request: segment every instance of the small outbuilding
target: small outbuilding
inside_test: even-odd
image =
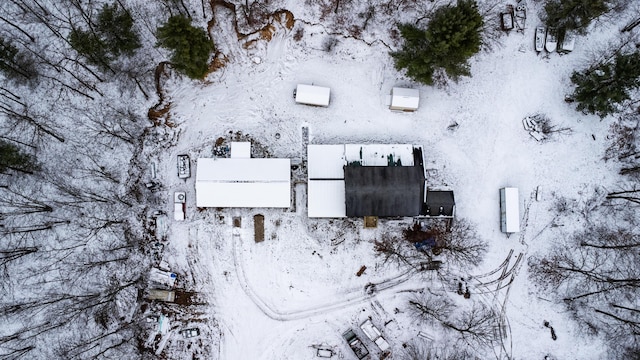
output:
[[[294,94],[295,99],[296,103],[317,106],[321,106],[326,107],[329,105],[330,95],[330,88],[312,85],[298,84]]]
[[[419,90],[415,89],[402,88],[398,87],[394,87],[391,91],[391,98],[390,109],[393,110],[412,112],[417,110],[419,105]]]
[[[427,190],[426,197],[426,204],[425,215],[430,217],[451,218],[455,217],[455,202],[454,195],[453,191],[443,191]]]
[[[517,188],[509,187],[500,189],[500,211],[501,231],[508,234],[518,232],[520,231],[519,204],[519,193]]]

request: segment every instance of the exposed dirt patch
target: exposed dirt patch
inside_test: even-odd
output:
[[[170,113],[169,112],[171,108],[172,103],[163,104],[165,105],[161,107],[157,107],[162,104],[160,103],[153,107],[148,110],[148,118],[153,122],[154,126],[159,126],[165,123],[169,124]]]

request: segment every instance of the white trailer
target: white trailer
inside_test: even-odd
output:
[[[330,88],[311,85],[298,84],[294,94],[296,103],[310,105],[327,107],[329,105],[330,95]]]
[[[390,110],[396,110],[401,111],[412,112],[417,110],[419,105],[419,90],[406,88],[394,87],[391,91],[391,101],[389,106]]]
[[[505,233],[514,233],[520,231],[519,206],[519,193],[517,188],[509,187],[500,189],[500,211],[501,231]]]

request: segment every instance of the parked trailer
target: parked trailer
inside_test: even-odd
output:
[[[367,349],[362,342],[356,335],[352,329],[350,329],[341,335],[345,339],[349,346],[358,358],[359,359],[364,359],[369,353]]]
[[[327,107],[329,105],[330,97],[330,88],[311,85],[298,84],[296,89],[294,93],[296,103],[310,105]]]
[[[505,233],[514,233],[520,231],[519,206],[519,193],[517,188],[509,187],[500,189],[500,211],[501,231]]]

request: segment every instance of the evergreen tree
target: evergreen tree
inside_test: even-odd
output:
[[[157,29],[158,45],[172,51],[171,61],[175,68],[183,72],[192,79],[200,79],[204,77],[208,69],[208,61],[210,53],[213,49],[213,45],[206,33],[203,29],[197,28],[191,25],[191,20],[181,15],[177,15],[169,18],[167,23]]]
[[[102,66],[108,68],[110,62],[121,55],[131,56],[141,45],[138,35],[133,28],[134,23],[132,18],[126,10],[121,8],[116,4],[111,5],[105,4],[97,16],[97,18],[88,31],[76,28],[73,28],[69,36],[69,41],[72,47],[86,58],[92,64]]]
[[[577,109],[589,113],[598,115],[602,118],[617,111],[617,106],[630,98],[630,91],[640,87],[640,51],[628,54],[616,54],[612,60],[600,63],[580,72],[574,72],[571,77],[571,81],[577,86],[573,95],[574,99],[578,102]]]
[[[81,54],[87,59],[89,63],[109,68],[109,64],[114,58],[108,54],[106,44],[94,33],[74,28],[69,35],[69,41],[71,45],[77,52]]]
[[[548,0],[544,7],[546,15],[546,25],[552,27],[563,28],[567,30],[574,30],[580,33],[584,33],[591,22],[593,20],[612,10],[620,0]]]
[[[395,66],[398,70],[406,69],[407,75],[415,80],[428,85],[433,84],[433,75],[438,68],[443,69],[447,75],[455,79],[461,76],[470,76],[468,59],[478,52],[482,43],[481,32],[483,21],[482,17],[478,11],[476,2],[472,0],[459,0],[456,6],[444,6],[437,9],[434,13],[425,31],[411,24],[402,24],[398,25],[401,34],[405,41],[402,50],[390,54],[395,59]]]
[[[8,169],[25,173],[32,173],[37,170],[39,170],[39,167],[35,160],[31,155],[24,153],[16,146],[10,143],[0,139],[0,173],[6,173]]]
[[[134,51],[139,48],[141,44],[137,33],[133,31],[133,19],[129,13],[123,9],[119,8],[116,4],[111,5],[105,4],[102,10],[98,15],[96,30],[101,36],[102,41],[107,45],[108,52],[117,57],[122,54],[128,56],[133,55]]]
[[[36,77],[37,75],[34,64],[31,58],[26,57],[22,54],[20,54],[19,50],[8,41],[1,37],[0,38],[0,69],[6,76],[15,80],[30,80]]]

